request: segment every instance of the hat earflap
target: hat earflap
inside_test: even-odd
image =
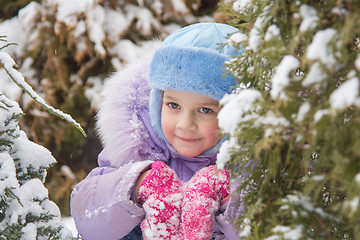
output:
[[[158,136],[167,142],[162,130],[161,120],[162,102],[163,91],[156,89],[152,88],[150,92],[149,109],[151,123],[155,132],[156,132]]]

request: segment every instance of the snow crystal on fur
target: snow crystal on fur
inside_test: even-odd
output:
[[[106,152],[110,160],[112,166],[119,167],[130,162],[136,162],[146,160],[160,160],[159,151],[155,151],[149,144],[150,138],[149,134],[140,117],[141,112],[148,107],[150,88],[148,84],[148,67],[151,56],[145,58],[140,63],[129,66],[123,71],[118,72],[106,81],[102,94],[102,101],[97,116],[97,129]]]

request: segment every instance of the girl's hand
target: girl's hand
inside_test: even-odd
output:
[[[225,204],[229,196],[230,184],[229,174],[228,174],[227,170],[219,170],[214,166],[210,166],[200,170],[200,171],[195,174],[187,184],[183,194],[183,201],[180,228],[180,239],[189,240],[209,240],[214,230],[214,221],[216,212],[220,209],[220,205]]]
[[[135,185],[134,192],[135,190],[135,201],[136,203],[140,203],[139,196],[139,189],[141,185],[143,182],[143,181],[148,175],[151,171],[152,170],[148,170],[144,172],[139,176],[139,177]]]
[[[179,179],[174,171],[167,166],[164,162],[158,161],[151,164],[151,170],[143,173],[137,182],[141,182],[140,186],[137,191],[138,191],[137,201],[143,204],[143,208],[146,213],[145,218],[141,224],[144,240],[155,239],[179,239],[178,234],[178,229],[180,221],[182,194],[182,183]]]

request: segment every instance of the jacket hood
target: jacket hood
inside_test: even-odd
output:
[[[150,126],[150,120],[142,119],[140,117],[147,118],[146,113],[148,116],[148,109],[150,89],[148,82],[148,67],[152,55],[151,54],[136,64],[132,64],[128,66],[122,71],[117,72],[111,77],[106,80],[102,92],[102,98],[96,118],[96,128],[111,166],[118,167],[131,162],[137,162],[147,160],[156,160],[168,158],[169,153],[164,152],[165,147],[160,147],[166,144],[154,134],[149,132],[144,122],[148,121]]]

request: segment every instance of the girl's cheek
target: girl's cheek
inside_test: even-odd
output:
[[[205,130],[208,134],[208,136],[210,139],[214,139],[214,141],[216,141],[220,140],[220,138],[217,133],[219,129],[218,125],[218,121],[214,121],[212,122],[207,125],[207,129]]]
[[[166,117],[164,118],[162,118],[161,124],[163,133],[165,137],[166,137],[168,141],[169,140],[168,138],[171,134],[173,128],[172,124],[172,120]]]

